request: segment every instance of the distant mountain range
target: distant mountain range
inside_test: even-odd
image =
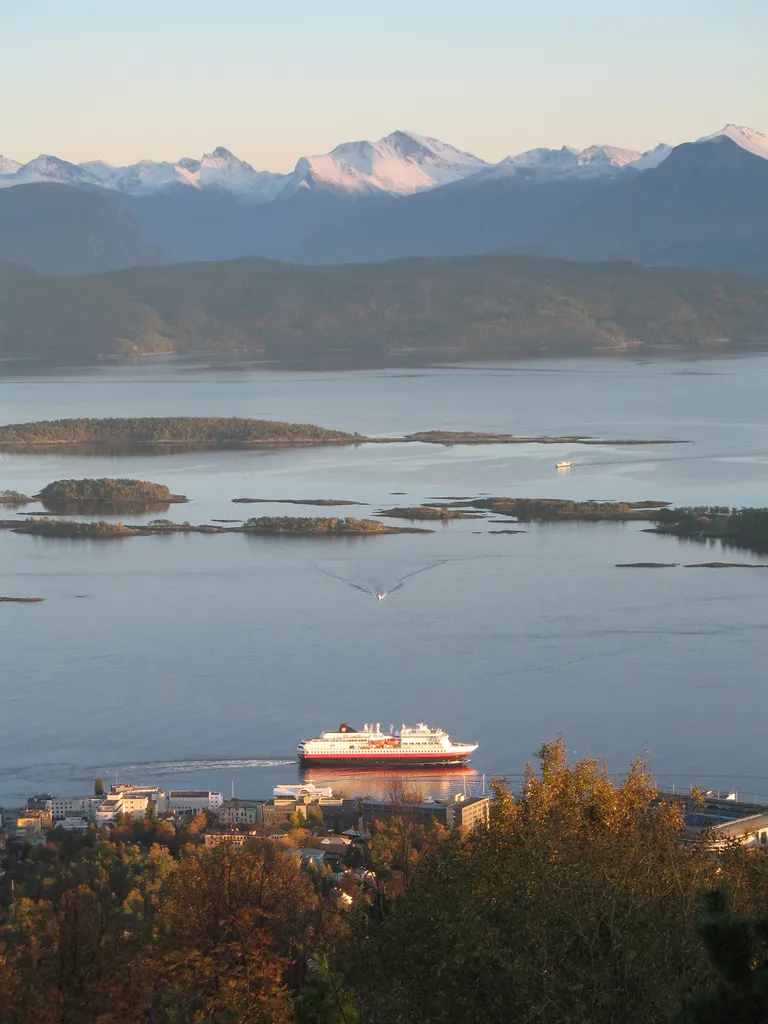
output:
[[[521,173],[563,177],[611,173],[623,167],[642,169],[658,164],[671,150],[663,144],[646,153],[597,144],[581,151],[565,146],[558,150],[535,149],[493,164],[439,140],[403,131],[396,131],[380,140],[343,143],[327,154],[299,158],[293,171],[285,174],[257,170],[222,146],[196,160],[186,157],[176,161],[143,161],[119,168],[100,160],[74,164],[51,155],[41,155],[25,164],[0,156],[0,188],[49,181],[61,184],[99,187],[136,196],[152,195],[179,185],[199,191],[222,190],[250,203],[267,203],[296,194],[300,189],[324,190],[355,197],[385,194],[396,196],[411,195],[483,172],[490,177]]]
[[[325,155],[302,157],[288,175],[257,170],[222,147],[200,157],[114,167],[100,160],[77,165],[46,154],[22,164],[0,155],[0,259],[51,274],[80,274],[143,264],[230,259],[253,255],[301,263],[379,261],[414,255],[453,256],[497,251],[528,252],[588,260],[631,259],[641,263],[701,266],[768,274],[768,137],[751,129],[729,125],[715,134],[674,148],[661,144],[644,153],[606,145],[529,150],[493,164],[435,139],[399,130],[375,142],[344,143]]]
[[[768,280],[719,272],[670,268],[644,268],[628,263],[568,262],[524,256],[499,255],[448,259],[413,259],[374,264],[310,267],[253,259],[136,269],[65,279],[43,276],[18,266],[0,265],[0,358],[61,365],[154,353],[195,353],[345,368],[364,365],[630,350],[648,345],[698,348],[768,344]]]

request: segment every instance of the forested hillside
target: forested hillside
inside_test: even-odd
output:
[[[14,267],[0,267],[0,356],[37,359],[62,365],[100,357],[165,352],[205,352],[354,365],[366,360],[416,358],[447,359],[616,350],[643,343],[685,345],[768,342],[768,281],[720,272],[664,268],[645,269],[631,263],[572,263],[525,256],[501,255],[447,259],[410,259],[381,264],[306,267],[257,259],[133,269],[81,278],[48,278]]]

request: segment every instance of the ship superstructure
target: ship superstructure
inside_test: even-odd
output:
[[[449,765],[461,764],[477,749],[478,744],[453,743],[443,729],[434,729],[423,723],[411,727],[404,725],[399,731],[391,727],[389,732],[382,732],[380,724],[365,724],[362,729],[356,729],[343,722],[335,732],[323,732],[320,736],[303,740],[297,748],[301,763],[309,764],[375,766],[389,765],[400,766]]]

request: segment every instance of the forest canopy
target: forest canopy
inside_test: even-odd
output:
[[[173,495],[166,485],[126,478],[85,478],[57,480],[47,485],[40,491],[39,498],[48,503],[97,502],[117,502],[170,503],[180,500],[180,496]]]
[[[0,426],[0,444],[95,443],[147,443],[202,442],[220,443],[229,442],[245,443],[326,442],[353,438],[358,436],[313,425],[234,417],[176,417],[105,418],[85,418],[48,420]]]
[[[768,343],[768,280],[718,271],[640,266],[629,262],[583,263],[501,254],[458,258],[414,258],[374,264],[302,266],[251,258],[223,262],[137,268],[85,277],[47,277],[17,268],[0,269],[0,355],[67,364],[149,353],[209,353],[348,366],[379,360],[489,358],[622,350],[642,344],[684,346]]]

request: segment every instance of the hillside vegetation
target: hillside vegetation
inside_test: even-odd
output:
[[[57,480],[45,486],[40,492],[39,497],[46,502],[130,502],[135,501],[155,503],[170,503],[185,500],[180,496],[172,494],[166,485],[126,478],[86,478],[78,479]]]
[[[161,444],[166,443],[244,443],[327,442],[337,440],[354,439],[355,435],[313,425],[230,417],[144,417],[140,418],[89,418],[50,420],[0,426],[0,444],[111,443]]]
[[[140,268],[80,278],[49,278],[15,267],[0,267],[0,355],[66,363],[146,353],[205,352],[349,365],[374,359],[508,357],[524,354],[614,350],[645,343],[689,344],[768,343],[768,281],[714,271],[640,267],[630,263],[581,264],[523,256],[501,255],[443,259],[409,259],[389,263],[314,267],[282,264],[261,259]]]

